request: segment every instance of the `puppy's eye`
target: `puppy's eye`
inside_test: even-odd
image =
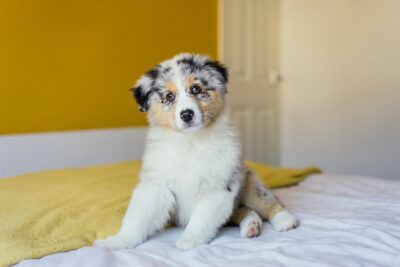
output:
[[[201,92],[201,87],[198,85],[192,85],[190,89],[190,92],[193,94],[197,94]]]
[[[166,97],[167,101],[171,102],[174,101],[175,97],[174,93],[170,92],[166,94]]]

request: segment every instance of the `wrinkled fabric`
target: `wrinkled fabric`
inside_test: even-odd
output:
[[[112,251],[106,248],[86,247],[73,251],[51,255],[37,260],[25,260],[16,266],[20,267],[33,266],[47,267],[54,266],[67,267],[71,266],[94,267],[123,266],[223,266],[294,266],[298,267],[329,266],[386,266],[391,267],[400,266],[400,182],[364,177],[352,176],[314,175],[296,186],[274,190],[277,195],[300,220],[300,227],[291,231],[279,233],[273,231],[270,224],[265,223],[261,236],[253,239],[240,238],[238,227],[224,227],[212,243],[187,251],[178,250],[174,245],[183,229],[171,228],[156,235],[135,249]]]
[[[141,168],[141,160],[92,167],[38,172],[0,180],[0,266],[16,263],[24,259],[39,258],[53,253],[67,251],[90,245],[95,239],[102,239],[117,232],[119,228],[133,189],[138,180],[139,173]],[[261,178],[264,183],[273,187],[295,184],[303,180],[310,174],[320,172],[315,168],[291,169],[270,167],[259,163],[247,162]]]

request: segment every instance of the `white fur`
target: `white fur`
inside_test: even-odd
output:
[[[260,234],[262,225],[262,220],[258,214],[256,212],[252,211],[240,222],[240,233],[242,237],[245,237],[250,238],[258,236]]]
[[[209,242],[216,234],[218,230],[229,218],[233,210],[234,199],[239,189],[241,181],[232,181],[230,191],[226,189],[226,185],[231,177],[230,172],[241,164],[241,149],[235,128],[231,127],[228,112],[226,108],[213,125],[194,132],[181,132],[154,127],[150,129],[140,177],[140,183],[134,191],[119,233],[105,240],[96,241],[95,245],[117,249],[122,248],[133,248],[141,243],[158,230],[163,228],[164,225],[171,217],[179,226],[187,226],[176,244],[178,248],[187,249]]]
[[[200,110],[196,102],[186,93],[184,85],[180,86],[178,86],[178,97],[176,100],[175,119],[177,126],[176,124],[177,129],[182,130],[184,130],[192,132],[197,131],[202,125],[202,115]],[[181,112],[185,110],[189,109],[194,112],[194,116],[191,122],[191,124],[189,128],[180,117]]]
[[[293,215],[286,210],[282,210],[276,214],[275,215],[271,220],[271,223],[275,231],[280,231],[278,232],[287,231],[294,228],[298,226],[298,222],[294,215]]]

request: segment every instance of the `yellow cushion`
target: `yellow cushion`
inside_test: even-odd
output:
[[[314,167],[302,168],[297,169],[289,168],[284,168],[268,166],[264,164],[251,161],[245,161],[246,165],[256,172],[256,173],[263,183],[271,188],[283,187],[287,186],[294,185],[305,179],[309,175],[318,173],[322,172],[318,168]]]
[[[121,163],[85,168],[48,171],[38,172],[0,180],[0,266],[13,264],[28,258],[37,258],[54,253],[76,249],[85,246],[91,245],[94,240],[108,236],[118,231],[133,188],[137,182],[141,161],[130,161]],[[262,179],[264,183],[273,187],[296,184],[310,174],[320,172],[315,168],[310,168],[294,170],[269,167],[259,163],[246,162]]]

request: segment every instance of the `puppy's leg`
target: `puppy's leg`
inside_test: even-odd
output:
[[[246,206],[256,211],[260,215],[262,219],[269,220],[273,227],[277,231],[287,231],[294,228],[298,226],[298,222],[296,218],[290,213],[284,207],[277,197],[275,197],[272,191],[265,187],[250,170],[246,175],[245,187],[242,196],[241,203]]]
[[[260,234],[262,225],[262,220],[258,214],[254,211],[246,207],[241,207],[235,211],[230,220],[230,221],[239,225],[240,227],[240,233],[242,237],[252,238],[257,236]]]
[[[233,210],[235,193],[232,191],[216,190],[202,197],[198,202],[192,213],[189,221],[183,233],[176,243],[176,247],[183,249],[190,249],[202,244],[208,243],[216,234],[218,230],[229,218]]]
[[[98,240],[94,242],[95,246],[107,247],[112,249],[133,248],[145,241],[149,236],[155,233],[159,229],[163,228],[170,216],[170,212],[173,208],[175,204],[175,200],[173,194],[166,188],[153,184],[143,182],[138,185],[134,191],[124,218],[122,224],[120,231],[115,235],[103,240]]]

